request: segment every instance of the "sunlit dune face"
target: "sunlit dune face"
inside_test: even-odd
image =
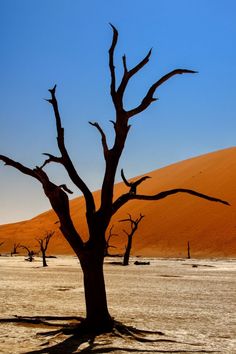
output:
[[[192,257],[236,257],[236,189],[235,185],[236,177],[236,148],[230,148],[180,162],[152,172],[147,174],[152,178],[146,180],[138,188],[138,194],[155,194],[163,190],[175,188],[187,188],[216,197],[227,200],[232,206],[215,203],[188,195],[180,194],[173,195],[159,201],[133,201],[126,204],[113,218],[111,222],[114,232],[120,237],[114,237],[111,242],[116,247],[110,252],[123,253],[126,242],[126,237],[123,231],[125,225],[117,222],[129,213],[136,218],[141,213],[145,215],[134,237],[132,251],[134,255],[183,257],[187,256],[187,243],[190,242],[191,253]],[[73,253],[69,246],[60,233],[56,215],[50,210],[28,221],[0,226],[0,240],[6,242],[1,246],[0,253],[10,252],[14,242],[20,242],[28,245],[33,248],[37,249],[35,238],[42,236],[47,230],[56,230],[56,234],[51,241],[47,252],[53,254],[68,254]],[[84,202],[82,198],[77,198],[71,201],[71,214],[75,224],[84,239],[88,236],[84,215]],[[114,198],[127,191],[125,184],[121,183],[116,185]],[[99,205],[100,192],[95,192],[95,202]]]

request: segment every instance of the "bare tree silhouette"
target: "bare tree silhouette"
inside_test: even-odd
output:
[[[40,250],[42,254],[43,267],[45,267],[47,266],[46,257],[46,252],[50,241],[55,232],[53,231],[49,231],[51,232],[47,232],[44,238],[37,239],[35,240],[39,243],[40,249]]]
[[[12,256],[18,253],[17,251],[18,247],[19,249],[21,245],[19,244],[21,243],[14,243],[13,246],[13,248],[11,252],[11,256]]]
[[[0,248],[5,242],[6,241],[1,241],[3,242],[0,242]],[[1,252],[0,255],[1,257]]]
[[[125,54],[122,58],[123,64],[123,75],[118,86],[114,62],[114,54],[118,38],[118,30],[111,24],[113,32],[112,42],[109,51],[109,66],[111,79],[110,92],[115,110],[115,119],[111,121],[114,128],[114,142],[110,148],[105,132],[97,122],[90,122],[98,131],[100,135],[105,163],[105,168],[101,192],[100,205],[96,208],[93,194],[81,176],[80,172],[76,170],[65,145],[64,133],[56,95],[56,85],[49,91],[51,97],[47,100],[53,108],[56,123],[57,137],[57,143],[60,153],[58,157],[49,153],[43,154],[48,157],[40,167],[30,168],[4,155],[0,155],[0,159],[6,164],[35,179],[42,185],[44,191],[60,221],[60,230],[79,259],[83,273],[84,279],[86,310],[86,318],[82,325],[84,329],[101,331],[110,330],[115,324],[109,313],[107,302],[103,269],[104,257],[104,251],[106,244],[105,233],[112,217],[123,205],[132,200],[160,200],[174,194],[185,193],[211,201],[229,204],[225,201],[188,189],[179,188],[168,190],[152,195],[137,194],[137,188],[119,196],[115,201],[113,195],[115,178],[119,161],[122,154],[129,131],[131,127],[130,122],[131,118],[147,109],[156,99],[153,95],[159,87],[174,76],[184,74],[195,74],[194,70],[176,69],[168,73],[153,83],[140,103],[135,108],[125,109],[123,100],[127,85],[134,75],[140,71],[148,62],[151,55],[151,50],[134,68],[128,69]],[[64,185],[58,185],[52,182],[43,168],[49,163],[58,163],[64,167],[73,183],[82,193],[85,199],[86,207],[86,219],[88,227],[88,241],[84,242],[80,234],[75,227],[70,214],[68,193],[73,193]]]
[[[130,214],[128,214],[129,216],[128,218],[120,220],[120,222],[128,222],[130,225],[130,231],[128,232],[125,230],[122,231],[127,235],[127,243],[123,259],[123,265],[125,266],[129,265],[129,260],[132,247],[132,245],[133,237],[138,228],[138,226],[141,221],[144,217],[144,215],[140,214],[140,216],[134,220]]]
[[[188,240],[187,247],[187,256],[188,254],[187,258],[190,259],[191,258],[190,247],[190,243]]]
[[[27,251],[28,259],[26,259],[30,262],[31,262],[35,259],[33,257],[35,254],[35,252],[28,247],[24,245],[20,245],[19,248],[25,249]]]

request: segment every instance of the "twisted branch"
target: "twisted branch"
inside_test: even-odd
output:
[[[196,196],[197,197],[208,200],[214,202],[218,202],[229,206],[230,205],[228,202],[221,199],[209,196],[190,189],[186,189],[181,188],[177,189],[173,189],[165,191],[163,191],[157,194],[153,195],[137,195],[128,193],[124,194],[117,199],[113,204],[112,209],[112,215],[113,215],[125,204],[129,201],[132,200],[149,200],[151,201],[156,200],[160,200],[172,195],[179,193],[184,193]]]

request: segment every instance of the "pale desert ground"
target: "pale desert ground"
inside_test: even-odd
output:
[[[114,259],[106,258],[105,272],[109,305],[111,314],[119,321],[127,325],[140,329],[163,332],[165,334],[146,334],[146,338],[155,339],[155,342],[139,342],[132,338],[109,334],[98,336],[94,339],[56,333],[45,336],[39,334],[60,329],[62,324],[67,324],[76,320],[60,319],[58,317],[75,316],[84,316],[84,301],[82,283],[82,275],[77,260],[72,256],[59,256],[54,259],[48,259],[48,268],[42,268],[41,259],[37,258],[33,263],[26,262],[22,256],[12,257],[1,256],[0,260],[1,296],[0,353],[8,354],[31,353],[145,353],[236,353],[236,285],[235,281],[236,271],[236,259],[223,260],[191,259],[161,259],[153,258],[149,259],[151,265],[135,266],[131,259],[131,265],[127,267],[111,264]],[[27,316],[31,319],[35,316],[53,316],[54,320],[47,317],[46,321],[53,325],[6,322],[2,319],[16,319],[16,316]]]

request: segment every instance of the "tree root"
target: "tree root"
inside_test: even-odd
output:
[[[147,335],[157,335],[162,336],[166,335],[163,332],[157,331],[142,330],[131,326],[127,326],[121,323],[116,321],[114,324],[113,333],[116,336],[123,338],[127,337],[130,339],[134,339],[140,342],[149,342],[160,341],[160,339],[152,339],[147,337]]]
[[[27,316],[22,316],[14,315],[14,317],[12,318],[0,318],[0,323],[21,323],[22,325],[27,324],[37,325],[41,326],[42,325],[48,327],[64,327],[71,326],[71,324],[59,323],[54,323],[57,321],[70,321],[74,320],[77,321],[82,321],[83,319],[82,317],[70,316],[35,316],[31,317]],[[56,321],[54,322],[47,322],[49,321]]]
[[[203,346],[203,343],[189,343],[166,337],[165,333],[158,331],[144,330],[136,328],[132,326],[125,325],[117,321],[113,321],[113,326],[106,329],[102,328],[95,330],[95,328],[90,328],[86,320],[80,317],[72,316],[35,316],[31,317],[15,316],[12,318],[0,318],[0,323],[7,323],[11,322],[24,325],[32,324],[41,327],[54,327],[54,330],[47,331],[37,333],[38,336],[46,337],[50,337],[49,341],[45,342],[40,346],[47,346],[47,348],[36,350],[27,354],[46,353],[54,354],[59,353],[65,353],[67,349],[71,348],[76,349],[80,347],[80,353],[112,353],[116,348],[112,345],[114,337],[123,339],[125,345],[131,341],[153,345],[155,343],[162,343],[178,345],[186,345],[190,346],[189,350],[180,348],[178,350],[174,349],[165,350],[157,349],[156,346],[151,350],[138,348],[134,349],[132,344],[132,349],[124,347],[120,350],[124,351],[138,353],[196,353],[215,353],[219,351],[215,350],[203,350],[202,348],[190,349],[193,346]],[[60,336],[60,342],[53,345],[49,345],[54,339]],[[95,343],[96,336],[107,334],[104,338],[100,336]],[[75,351],[68,351],[69,354]],[[101,342],[101,338],[105,343]],[[69,321],[68,324],[64,322]],[[58,321],[63,321],[64,323]]]

